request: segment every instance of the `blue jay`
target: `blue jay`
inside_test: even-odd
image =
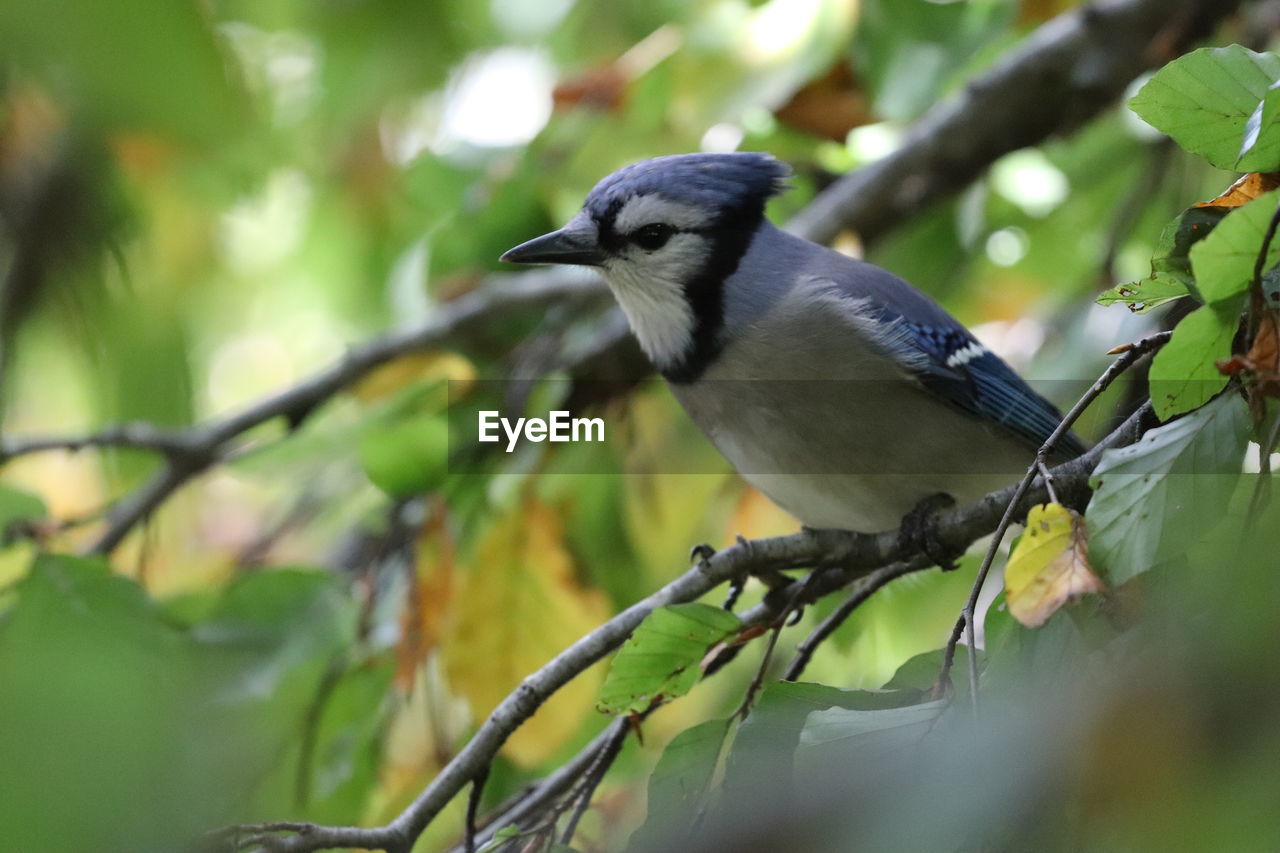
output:
[[[755,153],[669,155],[632,164],[603,179],[589,194],[581,211],[563,228],[510,249],[502,261],[599,267],[642,348],[693,421],[746,479],[806,526],[874,532],[895,527],[915,510],[941,494],[964,503],[1013,481],[1061,419],[1061,414],[933,300],[885,270],[779,230],[763,216],[767,199],[783,190],[790,171],[772,156]],[[1058,448],[1062,460],[1084,452],[1078,438],[1070,435]]]

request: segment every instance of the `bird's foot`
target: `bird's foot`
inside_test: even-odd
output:
[[[745,587],[747,580],[750,575],[750,569],[745,567],[731,578],[728,594],[722,606],[724,610],[732,612],[738,601]],[[749,563],[750,559],[752,543],[740,534],[736,534],[736,543],[747,552]]]
[[[707,543],[700,543],[693,546],[690,551],[689,558],[692,562],[695,559],[699,568],[707,569],[709,560],[717,553],[715,549]]]
[[[950,549],[941,542],[937,532],[937,517],[939,512],[955,505],[955,500],[949,494],[937,493],[926,497],[904,516],[900,526],[899,543],[907,548],[921,551],[944,571],[955,570],[958,566],[956,560],[963,554],[963,550]]]
[[[729,593],[723,605],[723,609],[731,611],[736,604],[744,588],[747,576],[746,570],[740,572],[730,579]],[[717,552],[713,547],[706,543],[699,543],[690,549],[690,560],[696,560],[699,569],[706,571],[710,569],[709,561]]]

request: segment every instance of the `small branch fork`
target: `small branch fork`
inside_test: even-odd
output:
[[[783,674],[783,681],[796,681],[802,675],[818,646],[840,627],[856,609],[864,603],[877,591],[893,580],[909,573],[932,567],[932,562],[925,559],[919,559],[891,564],[872,571],[856,583],[851,594],[798,645],[796,652]]]
[[[1165,331],[1113,349],[1111,353],[1120,355],[1081,397],[1041,446],[1023,478],[1014,489],[985,553],[965,605],[946,648],[943,668],[939,675],[938,684],[943,686],[947,682],[959,639],[963,631],[969,649],[968,664],[970,699],[976,709],[978,681],[975,628],[977,601],[1004,536],[1015,519],[1026,513],[1022,506],[1037,476],[1046,495],[1055,503],[1060,502],[1055,489],[1056,476],[1047,466],[1048,457],[1086,409],[1123,373],[1145,356],[1167,343],[1173,332]],[[1088,455],[1099,453],[1128,426],[1127,423],[1090,451]],[[1146,412],[1145,406],[1131,417],[1130,422]]]
[[[164,464],[147,482],[112,506],[107,515],[107,528],[89,548],[90,553],[108,554],[135,528],[186,482],[229,454],[235,441],[257,427],[281,417],[294,428],[313,411],[375,369],[407,353],[463,343],[478,330],[505,316],[522,313],[547,305],[562,306],[604,300],[606,292],[599,281],[539,271],[504,276],[500,285],[483,287],[450,302],[421,324],[378,338],[350,351],[336,364],[287,389],[222,418],[186,429],[172,431],[141,423],[111,427],[91,434],[74,436],[7,437],[0,440],[0,464],[26,454],[58,449],[76,451],[87,448],[118,448],[153,452],[162,455]]]

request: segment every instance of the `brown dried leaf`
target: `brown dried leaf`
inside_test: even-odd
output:
[[[606,65],[589,69],[558,84],[553,91],[553,102],[556,112],[584,106],[614,112],[625,106],[629,76],[616,65]]]
[[[1251,386],[1255,394],[1280,398],[1280,311],[1270,309],[1262,312],[1254,340],[1248,352],[1234,355],[1229,359],[1217,362],[1218,370],[1229,377],[1245,372],[1251,374]]]
[[[460,558],[457,584],[440,656],[451,688],[467,698],[476,717],[483,718],[528,676],[606,619],[609,611],[602,593],[581,585],[564,538],[563,523],[546,505],[530,497],[492,522],[472,549]],[[605,672],[596,666],[567,683],[507,740],[502,753],[522,767],[535,767],[561,748],[593,710],[593,701]]]
[[[1261,173],[1256,172],[1243,175],[1222,193],[1213,199],[1196,203],[1194,207],[1200,208],[1209,207],[1239,207],[1259,196],[1280,186],[1280,173]]]
[[[439,643],[443,635],[455,589],[456,544],[448,528],[443,502],[439,502],[433,508],[419,538],[415,556],[416,567],[410,581],[405,610],[401,618],[401,634],[396,649],[397,668],[395,678],[397,686],[406,693],[411,690],[420,664]]]
[[[868,98],[854,74],[851,64],[847,61],[840,61],[825,74],[798,90],[788,102],[775,111],[776,118],[784,124],[835,141],[843,142],[851,130],[875,120]]]

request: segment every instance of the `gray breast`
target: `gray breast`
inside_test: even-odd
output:
[[[847,302],[819,280],[793,268],[790,287],[773,289],[748,317],[744,311],[720,357],[697,382],[671,388],[691,418],[748,481],[809,527],[875,531],[892,528],[924,497],[944,491],[964,503],[1013,480],[1032,459],[1028,449],[975,419],[964,416],[907,379],[868,342]],[[937,429],[940,418],[948,427]]]

